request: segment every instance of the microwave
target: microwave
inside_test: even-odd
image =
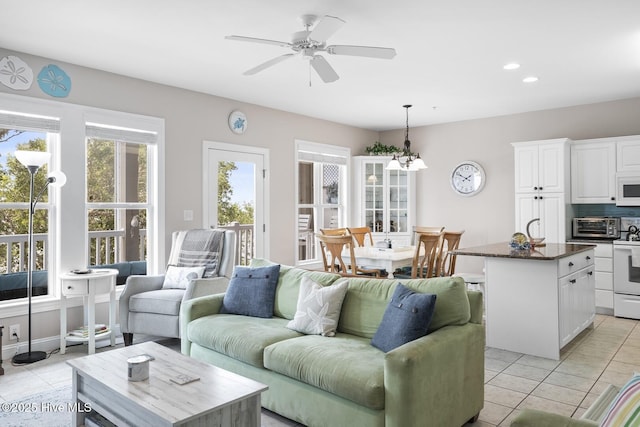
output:
[[[640,206],[640,171],[636,172],[620,172],[616,174],[616,206]]]
[[[587,238],[616,239],[620,238],[620,218],[608,217],[578,217],[573,219],[573,238]]]

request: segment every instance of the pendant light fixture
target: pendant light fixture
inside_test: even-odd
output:
[[[408,113],[409,109],[413,105],[402,105],[406,110],[406,129],[404,145],[402,153],[397,155],[395,153],[385,170],[398,170],[415,171],[428,168],[427,167],[421,158],[419,153],[415,154],[411,152],[409,136]]]

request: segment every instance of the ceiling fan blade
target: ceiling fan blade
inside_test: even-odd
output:
[[[259,65],[243,73],[245,75],[253,75],[263,70],[279,63],[295,55],[294,53],[288,53],[290,54],[285,54],[274,58]]]
[[[316,55],[311,59],[310,64],[316,72],[325,83],[333,82],[339,79],[338,75],[325,58],[319,55]]]
[[[326,52],[333,55],[345,55],[366,57],[384,59],[392,59],[397,54],[394,48],[390,48],[362,46],[344,45],[333,45],[325,47]]]
[[[264,39],[248,37],[232,35],[230,36],[226,36],[225,39],[238,41],[258,43],[275,45],[283,47],[292,47],[291,43],[273,40]]]
[[[342,19],[332,16],[326,15],[317,23],[307,38],[320,43],[323,43],[331,36],[342,27],[346,23]]]

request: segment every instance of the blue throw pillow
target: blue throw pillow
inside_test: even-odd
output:
[[[436,299],[436,295],[415,292],[399,283],[386,309],[381,323],[372,339],[371,344],[382,351],[387,352],[406,343],[427,335],[429,326],[433,316]]]
[[[265,318],[271,318],[273,315],[276,287],[279,277],[280,265],[275,265],[271,266],[254,268],[235,266],[228,288],[224,296],[220,313],[237,314]]]

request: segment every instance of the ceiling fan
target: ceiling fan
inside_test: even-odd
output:
[[[396,54],[395,49],[391,48],[348,45],[326,45],[326,40],[342,27],[345,21],[336,17],[326,15],[311,29],[318,17],[314,15],[303,15],[301,19],[306,30],[292,33],[291,42],[287,42],[234,35],[226,36],[225,39],[275,45],[292,49],[295,53],[289,53],[276,57],[242,73],[246,75],[253,75],[294,56],[299,55],[309,60],[310,65],[325,83],[333,82],[339,79],[338,75],[324,57],[318,53],[323,52],[333,55],[344,55],[386,59],[392,59]]]

